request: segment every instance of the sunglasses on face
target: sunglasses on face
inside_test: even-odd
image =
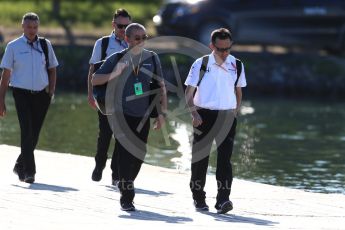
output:
[[[218,52],[223,52],[221,53],[226,52],[230,52],[231,46],[229,47],[224,48],[220,48],[214,45],[214,46]]]
[[[116,24],[117,28],[120,29],[124,29],[129,25],[127,24]]]
[[[141,40],[145,41],[148,37],[147,35],[142,35],[144,36],[134,36],[134,40],[137,41],[141,41]]]

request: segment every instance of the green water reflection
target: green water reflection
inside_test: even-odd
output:
[[[299,100],[276,98],[250,98],[245,101],[239,123],[233,158],[235,177],[247,179],[254,181],[303,189],[318,192],[345,193],[345,124],[345,111],[343,102],[319,102],[308,100]],[[93,156],[95,152],[97,133],[97,114],[87,106],[86,95],[65,93],[58,94],[54,103],[50,108],[42,130],[38,148],[52,151],[72,153],[89,156]],[[189,170],[190,164],[190,140],[191,128],[188,114],[183,114],[178,121],[172,115],[164,131],[151,131],[149,138],[149,147],[146,162],[155,165],[183,170]],[[19,145],[19,128],[12,96],[7,94],[7,117],[0,120],[0,144]],[[216,154],[212,153],[210,160],[210,172],[215,173]],[[178,103],[173,97],[168,105],[171,109],[176,108]]]

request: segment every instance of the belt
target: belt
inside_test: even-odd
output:
[[[25,93],[32,94],[38,94],[44,91],[45,91],[45,89],[39,90],[33,90],[25,89],[14,87],[12,87],[12,90]]]

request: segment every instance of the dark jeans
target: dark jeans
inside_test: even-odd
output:
[[[120,136],[116,136],[116,146],[118,151],[119,157],[119,174],[120,180],[118,185],[121,195],[120,202],[132,202],[134,198],[135,194],[134,187],[134,182],[140,170],[144,158],[146,154],[146,147],[150,126],[150,121],[148,118],[140,130],[136,130],[143,119],[140,117],[136,117],[124,115],[125,121],[128,124],[122,125],[121,132]]]
[[[21,153],[17,159],[15,167],[19,170],[21,170],[27,175],[34,175],[36,172],[36,168],[34,155],[34,151],[36,147],[38,141],[41,128],[48,109],[50,104],[51,98],[47,93],[43,90],[39,92],[32,93],[29,91],[16,88],[13,88],[13,95],[21,132]]]
[[[219,111],[202,109],[198,111],[203,121],[203,122],[199,127],[195,128],[193,134],[194,136],[192,150],[192,157],[191,174],[190,187],[193,195],[193,199],[198,200],[204,200],[206,196],[204,189],[206,181],[206,176],[208,165],[210,152],[213,140],[216,140],[217,150],[217,159],[216,176],[218,188],[217,203],[229,200],[229,199],[233,177],[232,172],[231,155],[232,155],[235,133],[237,122],[236,118],[232,119],[233,115],[230,111]],[[224,125],[223,119],[227,119],[229,125]]]
[[[97,150],[95,158],[96,163],[96,167],[103,169],[105,168],[106,163],[108,156],[108,151],[113,132],[109,124],[108,119],[106,115],[104,115],[98,111],[99,128],[99,132],[97,142]],[[119,179],[118,174],[118,158],[117,149],[115,145],[111,162],[112,176],[113,179],[117,180]]]

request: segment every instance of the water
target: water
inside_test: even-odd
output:
[[[264,183],[302,189],[310,191],[328,193],[345,193],[345,127],[344,123],[345,117],[344,102],[339,102],[285,99],[281,98],[260,98],[255,97],[245,100],[238,126],[233,159],[234,177]],[[95,152],[97,133],[97,114],[88,107],[86,100],[86,95],[64,93],[57,96],[47,115],[38,146],[39,149],[93,156]],[[182,171],[190,169],[191,149],[190,142],[191,128],[188,114],[183,114],[178,121],[174,119],[169,120],[166,127],[163,131],[150,131],[148,153],[145,161],[150,164],[166,167],[175,168]],[[19,145],[19,128],[12,97],[7,95],[7,118],[0,120],[0,144]],[[215,173],[216,153],[212,152],[210,159],[209,173]],[[178,100],[171,98],[169,105],[170,110],[178,107]]]

